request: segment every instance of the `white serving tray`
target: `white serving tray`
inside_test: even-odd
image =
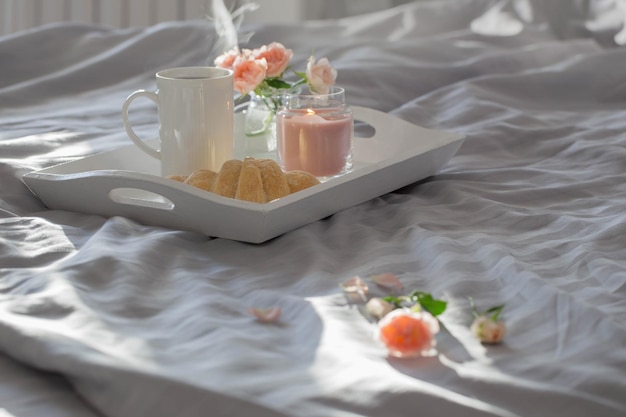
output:
[[[321,184],[265,204],[254,203],[222,197],[160,176],[159,161],[146,154],[134,145],[26,174],[22,181],[50,208],[110,216],[124,216],[146,224],[199,232],[207,235],[254,243],[260,243],[302,226],[435,174],[457,151],[464,140],[463,136],[455,133],[425,129],[385,113],[368,108],[353,106],[355,120],[365,122],[375,128],[373,137],[354,137],[353,170],[345,175],[331,179]],[[237,114],[235,120],[235,158],[242,159],[247,153],[242,133],[243,115]],[[248,156],[273,157],[271,153],[257,153]]]

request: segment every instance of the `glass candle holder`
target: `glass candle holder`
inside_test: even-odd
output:
[[[323,180],[344,174],[352,169],[353,132],[354,128],[352,110],[345,102],[345,92],[343,88],[337,87],[330,87],[328,94],[315,94],[305,89],[301,94],[289,94],[283,97],[283,104],[276,117],[278,159],[284,171],[299,170],[305,171]]]

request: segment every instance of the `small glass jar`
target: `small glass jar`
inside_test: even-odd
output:
[[[285,94],[298,94],[301,90],[300,86],[290,89],[275,89],[271,90],[265,95],[257,95],[254,91],[248,92],[249,100],[247,103],[244,130],[246,137],[251,139],[247,141],[247,148],[253,152],[275,152],[277,147],[276,121],[276,117],[277,110],[282,106],[282,99]]]
[[[245,136],[250,140],[246,140],[247,150],[255,152],[275,152],[277,144],[276,139],[275,121],[276,107],[276,99],[272,96],[261,96],[250,91],[249,96],[250,98],[247,105],[244,128]]]
[[[323,180],[345,174],[352,169],[353,136],[354,128],[352,110],[345,102],[345,92],[343,88],[337,87],[330,87],[328,94],[316,94],[306,90],[299,94],[289,94],[284,96],[283,105],[277,114],[277,146],[279,162],[285,171],[300,170],[308,172]]]

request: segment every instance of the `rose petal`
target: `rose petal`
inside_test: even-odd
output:
[[[389,273],[382,273],[384,274],[373,275],[372,280],[378,285],[382,287],[395,289],[399,290],[403,290],[403,285],[401,281],[393,274]]]
[[[247,311],[252,315],[255,316],[258,321],[265,323],[269,323],[276,322],[280,318],[281,312],[281,308],[277,306],[273,307],[267,308],[251,308]]]
[[[358,275],[352,278],[345,281],[340,284],[340,287],[347,293],[358,293],[364,295],[368,294],[369,290],[367,285]]]
[[[366,309],[371,315],[377,319],[381,319],[389,313],[394,310],[394,305],[380,298],[376,297],[369,300],[366,305]]]

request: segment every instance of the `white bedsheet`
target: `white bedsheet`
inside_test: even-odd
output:
[[[380,109],[424,127],[462,132],[467,138],[459,152],[437,175],[293,231],[264,244],[255,245],[145,225],[129,219],[49,210],[21,183],[22,174],[130,144],[121,126],[120,111],[125,95],[138,88],[154,88],[154,72],[165,67],[205,64],[216,36],[209,22],[165,23],[145,29],[123,30],[74,24],[52,25],[0,38],[0,416],[82,416],[133,417],[188,416],[619,416],[626,412],[626,49],[615,45],[623,22],[616,3],[591,1],[591,10],[581,11],[574,2],[504,2],[455,0],[412,4],[369,15],[295,25],[252,26],[251,47],[278,40],[296,52],[295,67],[301,67],[311,51],[329,58],[339,71],[338,83],[347,89],[349,103]],[[407,360],[391,359],[373,336],[374,326],[342,294],[338,284],[356,274],[364,277],[383,272],[397,273],[408,289],[421,289],[448,301],[435,357]],[[484,347],[470,336],[469,295],[482,307],[503,303],[508,333],[502,345]],[[279,325],[260,325],[247,314],[247,307],[279,305],[284,311]],[[135,114],[139,133],[155,132],[156,115],[152,106],[138,104]]]

